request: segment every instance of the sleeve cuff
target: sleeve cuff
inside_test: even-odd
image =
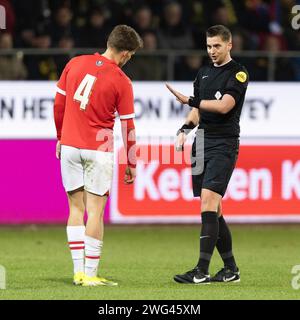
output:
[[[65,91],[61,89],[57,86],[56,87],[56,92],[61,94],[65,96],[66,96],[66,91]]]
[[[124,120],[128,119],[135,118],[135,113],[131,113],[133,114],[121,115],[120,116],[120,120]]]

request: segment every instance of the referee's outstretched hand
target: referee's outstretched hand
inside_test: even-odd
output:
[[[190,98],[173,89],[170,85],[166,83],[166,86],[170,91],[176,98],[176,100],[183,104],[188,104],[189,99]]]

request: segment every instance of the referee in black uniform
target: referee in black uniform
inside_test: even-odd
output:
[[[185,124],[177,131],[177,145],[183,146],[186,136],[194,127],[198,126],[196,138],[200,128],[204,130],[204,166],[201,174],[192,174],[194,196],[201,196],[201,206],[202,226],[200,238],[200,255],[199,260],[195,268],[183,274],[175,275],[174,280],[181,283],[236,282],[240,282],[240,274],[233,255],[231,233],[222,214],[221,200],[224,195],[237,160],[239,149],[239,138],[240,128],[239,123],[249,78],[247,70],[231,58],[230,53],[232,46],[232,39],[231,32],[224,25],[217,25],[209,28],[206,33],[208,54],[212,61],[210,65],[204,66],[200,69],[194,83],[194,96],[188,97],[175,90],[167,84],[168,88],[182,104],[188,104],[192,109],[188,115]],[[211,257],[216,246],[225,266],[215,276],[210,277],[208,269]],[[197,143],[195,138],[192,148],[192,156],[196,157]]]

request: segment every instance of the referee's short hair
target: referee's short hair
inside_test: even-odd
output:
[[[229,29],[223,25],[215,25],[207,29],[206,34],[207,37],[211,37],[220,36],[222,40],[227,42],[231,40],[232,39],[232,35]]]

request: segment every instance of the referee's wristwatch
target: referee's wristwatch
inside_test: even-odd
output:
[[[191,107],[197,108],[199,109],[200,107],[201,99],[198,97],[190,96],[188,101],[188,105]]]
[[[178,130],[176,134],[177,136],[181,133],[187,134],[186,135],[190,133],[190,131],[194,129],[196,125],[194,123],[190,122],[188,123],[190,124],[186,124],[186,123],[179,129]]]
[[[179,128],[176,134],[177,136],[181,133],[185,133],[185,129],[184,128],[180,128],[180,130]]]

